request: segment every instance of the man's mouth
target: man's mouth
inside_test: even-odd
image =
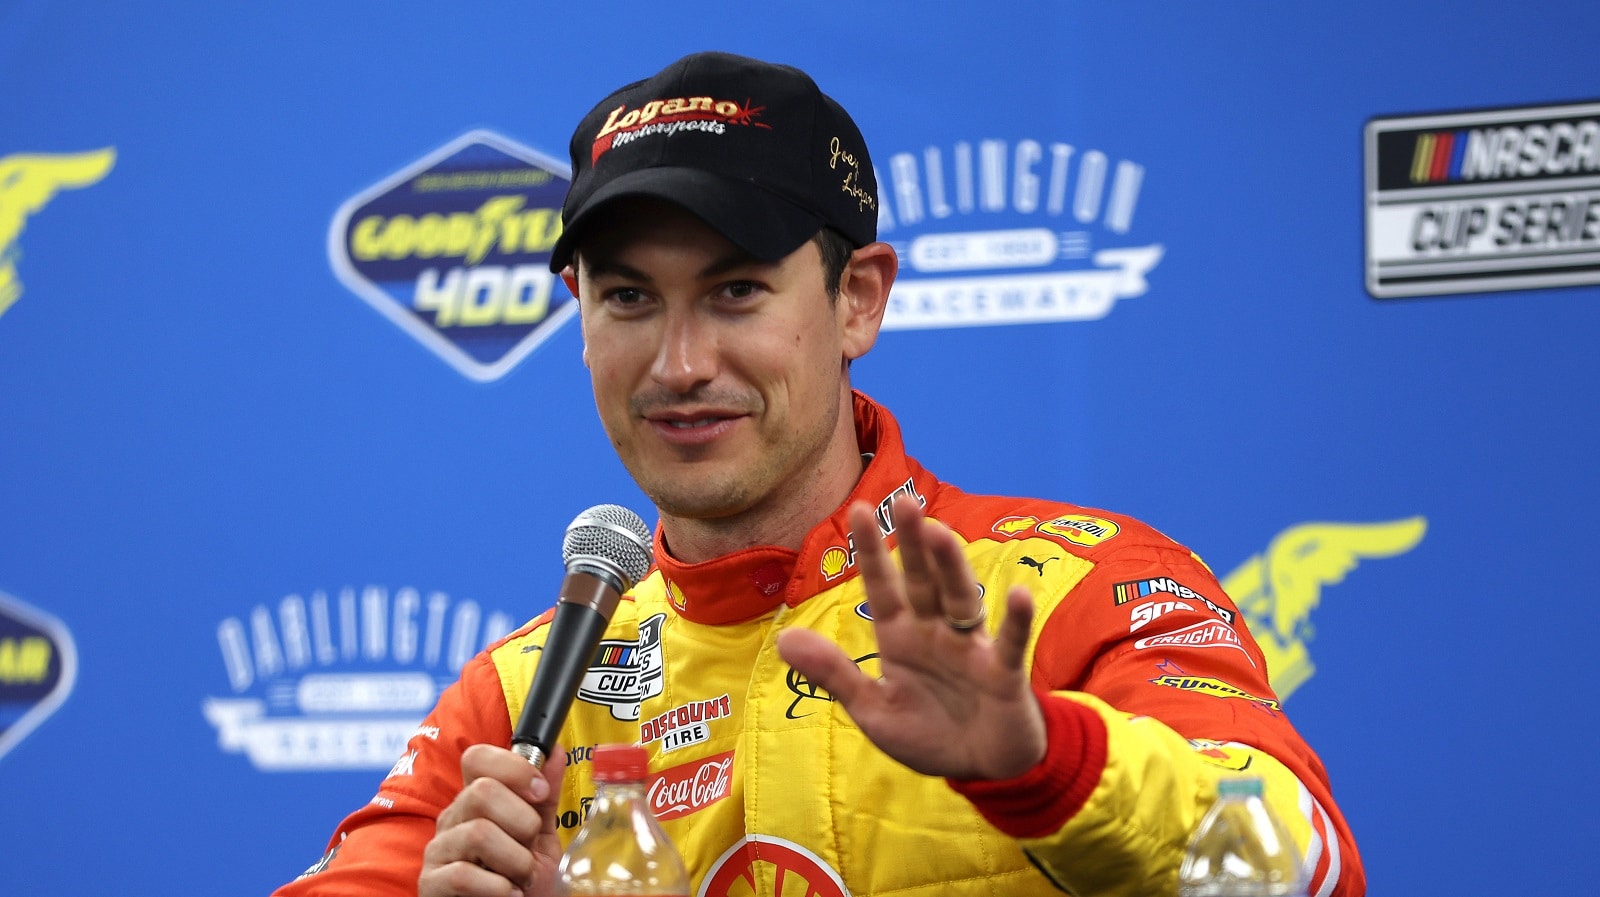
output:
[[[747,416],[731,411],[717,411],[711,412],[698,410],[682,413],[669,412],[647,415],[645,419],[659,437],[668,443],[688,448],[706,446],[717,442],[734,430],[739,421]]]

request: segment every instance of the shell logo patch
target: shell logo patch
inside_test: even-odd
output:
[[[1032,529],[1039,524],[1038,518],[1031,516],[1011,516],[1000,519],[992,527],[992,531],[1007,537],[1015,537]]]
[[[752,834],[733,844],[713,863],[697,893],[697,897],[754,897],[758,895],[776,897],[793,894],[808,897],[849,897],[849,893],[838,873],[814,853],[798,844],[775,836]]]
[[[825,551],[821,560],[821,571],[826,580],[836,579],[849,566],[850,558],[849,552],[842,547],[834,546]]]

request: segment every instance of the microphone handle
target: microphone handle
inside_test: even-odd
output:
[[[582,572],[574,572],[567,575],[548,635],[512,740],[512,749],[540,770],[548,757],[620,597],[615,589],[598,577]]]

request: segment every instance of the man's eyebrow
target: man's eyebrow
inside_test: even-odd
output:
[[[735,250],[713,261],[699,272],[700,279],[710,279],[740,268],[752,266],[771,266],[776,263],[764,261],[742,250]]]
[[[585,258],[582,262],[588,276],[592,278],[612,276],[634,281],[649,283],[652,279],[643,272],[619,261],[609,258],[600,257],[591,259]]]

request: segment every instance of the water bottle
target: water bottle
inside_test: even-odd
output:
[[[641,746],[616,744],[596,746],[591,757],[596,794],[586,821],[565,852],[558,867],[556,891],[557,895],[637,895],[641,897],[689,897],[689,879],[682,859],[648,806],[646,791],[648,754]]]
[[[1306,897],[1306,888],[1300,855],[1287,828],[1273,813],[1263,799],[1263,782],[1257,777],[1226,778],[1219,783],[1217,800],[1199,823],[1189,843],[1179,873],[1178,897]]]

